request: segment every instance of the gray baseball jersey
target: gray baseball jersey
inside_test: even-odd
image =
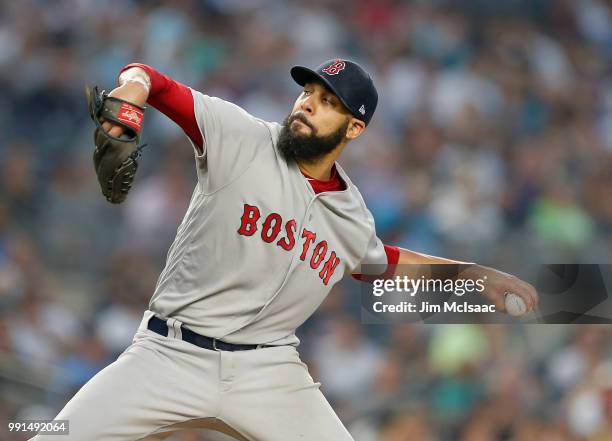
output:
[[[176,318],[196,332],[234,343],[275,344],[298,344],[294,332],[319,306],[332,287],[347,273],[358,273],[363,263],[387,263],[383,245],[376,235],[373,218],[357,189],[339,165],[337,171],[346,184],[346,190],[315,194],[295,162],[288,163],[275,148],[281,125],[260,120],[234,104],[192,90],[196,120],[205,140],[204,152],[196,155],[198,181],[188,209],[167,256],[167,263],[159,278],[149,309],[162,316]]]

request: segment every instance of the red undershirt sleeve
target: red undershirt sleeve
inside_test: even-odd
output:
[[[379,278],[387,279],[392,277],[395,273],[397,265],[399,261],[400,250],[397,246],[384,245],[384,249],[387,257],[387,267],[386,271],[382,274],[377,276],[357,274],[352,274],[352,277],[363,282],[370,283],[375,279],[381,279]]]
[[[145,64],[137,63],[131,63],[122,68],[120,73],[132,67],[139,67],[146,71],[150,78],[151,82],[151,88],[147,102],[175,122],[181,128],[197,147],[200,153],[203,151],[204,140],[201,132],[198,126],[194,109],[194,99],[190,88]]]

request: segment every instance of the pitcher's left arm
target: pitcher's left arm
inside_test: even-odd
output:
[[[439,257],[429,255],[401,248],[398,248],[399,254],[397,265],[393,272],[393,276],[408,276],[412,278],[417,278],[423,276],[427,278],[446,279],[461,278],[467,280],[484,280],[485,289],[482,294],[486,297],[488,301],[495,305],[497,311],[505,312],[505,296],[509,293],[514,293],[523,300],[527,308],[527,312],[534,310],[538,305],[538,293],[532,285],[510,274],[486,266]]]

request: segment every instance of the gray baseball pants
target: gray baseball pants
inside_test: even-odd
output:
[[[163,336],[147,329],[146,324],[154,312],[146,311],[132,344],[110,365],[101,371],[79,390],[55,418],[69,421],[69,436],[39,435],[31,439],[35,441],[111,441],[162,440],[172,432],[186,428],[209,428],[228,434],[241,441],[320,441],[324,440],[353,441],[351,437],[312,379],[294,347],[286,346],[232,352],[207,350],[180,339],[180,322],[169,319],[169,336]]]

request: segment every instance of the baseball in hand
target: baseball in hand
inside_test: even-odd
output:
[[[525,303],[522,298],[517,295],[513,293],[506,293],[505,298],[505,308],[507,313],[512,316],[518,317],[523,315],[527,313],[527,307]]]

